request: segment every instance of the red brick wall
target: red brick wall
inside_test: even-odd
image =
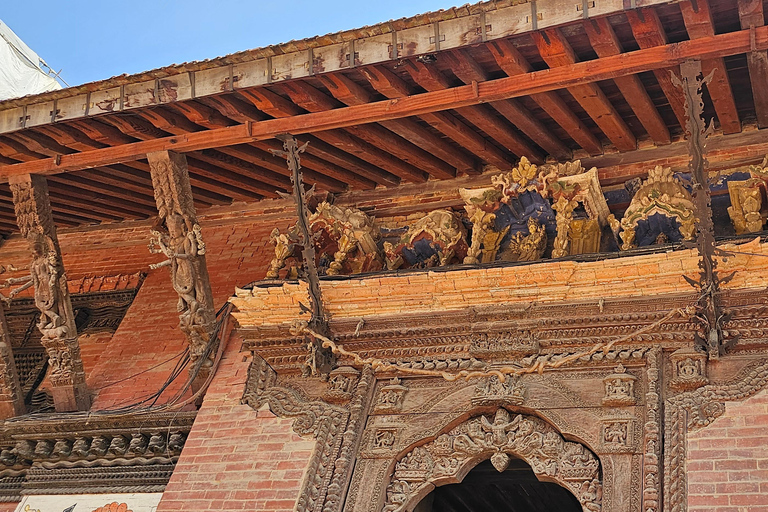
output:
[[[689,507],[689,512],[768,512],[768,389],[740,403],[726,402],[726,413],[707,427],[688,436],[688,460],[687,464]]]
[[[103,334],[82,339],[81,350],[89,388],[95,395],[93,409],[109,409],[132,403],[156,391],[165,380],[176,361],[171,361],[154,369],[150,368],[182,351],[185,343],[182,333],[178,329],[177,296],[171,285],[168,268],[149,270],[149,264],[161,261],[162,256],[148,252],[149,223],[130,223],[99,228],[87,228],[60,232],[59,236],[71,291],[77,292],[84,278],[133,274],[140,271],[147,272],[148,276],[118,330],[112,337]],[[207,247],[207,259],[216,308],[221,307],[236,287],[263,278],[274,251],[268,236],[274,227],[286,228],[292,221],[280,213],[282,207],[268,213],[251,207],[246,213],[233,209],[212,212],[210,216],[202,218],[203,234]],[[29,255],[26,242],[17,235],[0,245],[0,261],[22,267],[28,263]],[[184,382],[178,382],[168,390],[164,396],[171,396]],[[25,274],[20,273],[4,273],[2,279]],[[264,209],[272,203],[265,202]]]
[[[240,339],[231,339],[226,354],[212,384],[207,393],[175,470],[159,505],[158,512],[185,511],[227,511],[242,510],[280,512],[293,510],[315,441],[297,436],[291,429],[292,420],[277,418],[267,410],[256,411],[240,403],[251,358],[239,353]]]

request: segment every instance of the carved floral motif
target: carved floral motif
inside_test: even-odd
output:
[[[515,415],[500,407],[494,414],[477,416],[469,419],[428,443],[415,447],[396,463],[393,477],[386,491],[386,501],[383,512],[398,512],[404,510],[423,488],[431,485],[435,481],[457,481],[460,473],[483,456],[489,458],[498,471],[503,471],[508,465],[511,457],[519,457],[528,463],[536,475],[558,483],[572,492],[577,498],[585,511],[596,512],[601,509],[602,487],[599,477],[599,462],[596,456],[581,444],[567,441],[552,427],[539,418],[520,414]]]

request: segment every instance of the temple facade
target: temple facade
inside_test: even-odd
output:
[[[768,511],[768,30],[760,0],[497,0],[28,97],[0,103],[0,510],[89,512],[245,510],[299,512],[697,512]]]

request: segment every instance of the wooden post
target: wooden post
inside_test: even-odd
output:
[[[2,304],[0,302],[0,420],[6,419],[26,413],[24,400],[12,351],[9,332],[4,313]]]
[[[78,342],[78,337],[67,285],[67,280],[55,227],[52,217],[47,183],[44,177],[36,175],[20,175],[9,179],[18,225],[22,236],[27,239],[32,256],[29,280],[21,288],[34,287],[35,306],[40,310],[40,319],[37,326],[42,335],[41,342],[47,351],[51,368],[49,376],[56,410],[61,412],[90,409],[90,398],[85,382],[85,375]]]
[[[208,378],[214,355],[214,347],[209,346],[213,336],[216,318],[210,282],[205,259],[205,246],[196,216],[186,159],[184,155],[166,151],[160,151],[147,154],[159,216],[157,225],[152,229],[153,239],[150,250],[165,255],[167,259],[151,267],[169,266],[173,286],[179,296],[178,310],[180,314],[180,327],[186,336],[190,346],[191,375],[196,375],[192,385],[196,392]]]

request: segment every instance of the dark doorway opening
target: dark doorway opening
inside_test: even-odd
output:
[[[512,459],[508,468],[503,472],[498,472],[489,461],[482,462],[469,472],[461,483],[441,486],[436,488],[417,505],[413,512],[582,512],[582,508],[577,499],[566,489],[555,483],[539,481],[529,465],[519,459]]]

